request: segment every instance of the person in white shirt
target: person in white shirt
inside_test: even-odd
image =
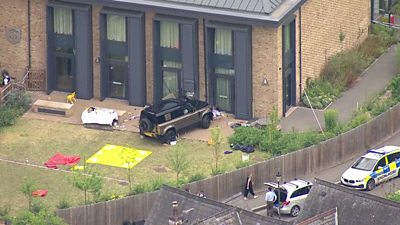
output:
[[[274,192],[271,187],[268,187],[268,191],[265,196],[265,200],[267,204],[267,216],[269,217],[273,217],[273,207],[275,200],[276,202],[277,197],[275,193]]]

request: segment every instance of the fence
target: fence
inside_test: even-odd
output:
[[[371,121],[341,135],[314,146],[309,147],[286,155],[276,157],[271,159],[245,168],[192,183],[187,185],[195,194],[202,189],[210,199],[223,200],[242,191],[245,179],[249,173],[253,173],[253,179],[256,184],[261,184],[268,180],[275,180],[275,175],[277,171],[281,172],[283,180],[288,180],[297,177],[311,176],[315,173],[322,170],[327,169],[346,161],[350,158],[363,152],[367,149],[380,143],[391,136],[396,132],[400,130],[400,104],[396,106]],[[99,224],[106,225],[117,225],[122,224],[124,220],[137,221],[145,219],[150,211],[153,203],[158,196],[158,192],[146,193],[121,199],[68,209],[58,210],[57,214],[71,225],[95,225]],[[261,185],[257,186],[261,189]]]

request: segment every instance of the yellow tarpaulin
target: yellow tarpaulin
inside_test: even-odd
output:
[[[107,144],[101,149],[96,153],[89,158],[86,162],[89,163],[101,164],[106,165],[119,167],[126,168],[132,168],[152,153],[152,152],[148,151],[140,150],[134,148],[130,148],[126,147]]]

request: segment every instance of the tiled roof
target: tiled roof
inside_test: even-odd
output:
[[[181,212],[185,224],[192,225],[198,224],[199,225],[213,225],[219,220],[226,221],[228,225],[237,225],[237,222],[241,221],[241,224],[252,225],[288,225],[292,224],[272,218],[269,218],[261,215],[241,209],[210,199],[197,196],[179,189],[166,186],[163,186],[159,192],[159,196],[154,204],[146,220],[145,225],[163,225],[168,224],[169,219],[172,215],[172,202],[177,200],[179,212]]]
[[[198,6],[215,8],[242,11],[257,13],[266,13],[268,14],[274,11],[281,3],[286,0],[159,0],[161,1],[174,2]]]
[[[365,192],[350,189],[321,180],[316,180],[307,198],[296,222],[298,223],[321,214],[328,212],[333,209],[337,209],[338,224],[343,225],[366,224],[370,225],[393,224],[399,224],[400,218],[400,203],[394,202],[386,199],[371,195]]]

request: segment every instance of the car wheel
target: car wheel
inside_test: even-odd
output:
[[[151,131],[153,129],[153,125],[149,119],[145,118],[141,120],[140,121],[139,128],[144,132]]]
[[[300,211],[300,207],[299,206],[296,206],[292,207],[292,208],[290,212],[290,215],[293,217],[297,217]]]
[[[375,188],[375,181],[372,179],[371,179],[367,182],[366,189],[367,190],[369,190],[370,191]]]
[[[118,120],[114,119],[112,123],[113,128],[114,127],[118,125]]]
[[[211,117],[208,113],[208,115],[203,116],[201,123],[201,127],[204,129],[208,129],[210,127],[211,121]]]
[[[174,139],[176,139],[176,133],[173,129],[169,129],[165,134],[164,137],[164,141],[166,144],[170,144],[170,142]]]

